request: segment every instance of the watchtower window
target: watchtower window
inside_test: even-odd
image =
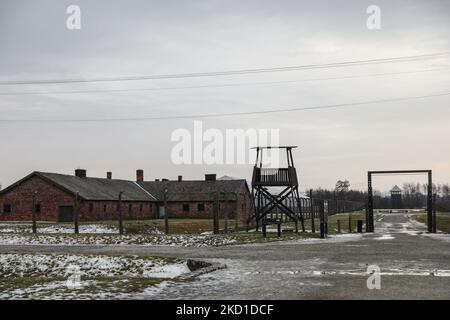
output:
[[[4,204],[3,207],[3,213],[6,214],[10,214],[12,212],[12,208],[11,204]]]

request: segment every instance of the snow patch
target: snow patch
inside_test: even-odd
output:
[[[0,245],[91,245],[135,245],[158,246],[162,245],[169,246],[197,247],[220,246],[238,243],[237,239],[231,235],[227,236],[207,235],[176,235],[154,234],[129,234],[125,235],[111,234],[81,234],[77,235],[69,234],[39,234],[34,235],[26,234],[11,234],[7,233],[3,234],[0,233]]]
[[[96,224],[80,224],[79,227],[79,233],[86,234],[105,234],[118,233],[118,228],[111,226]],[[40,226],[38,223],[37,233],[48,234],[74,234],[74,225],[60,225],[60,224]],[[4,223],[0,223],[0,233],[32,233],[32,228],[30,224],[22,224]]]
[[[437,233],[433,234],[429,233],[425,233],[421,234],[422,237],[426,237],[428,238],[435,239],[446,242],[450,243],[450,234],[444,233]]]
[[[22,277],[43,276],[48,277],[69,276],[71,272],[69,266],[78,266],[80,277],[106,277],[123,275],[131,277],[160,278],[173,278],[190,271],[185,263],[179,260],[169,263],[165,259],[155,258],[146,259],[142,258],[118,256],[75,255],[45,254],[0,254],[0,277]]]
[[[376,238],[373,239],[376,240],[392,240],[396,238],[390,234],[384,234],[380,237]]]

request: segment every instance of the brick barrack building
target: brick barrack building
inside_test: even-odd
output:
[[[0,192],[0,221],[28,221],[32,219],[33,195],[35,193],[35,210],[38,221],[68,222],[73,221],[74,211],[78,202],[79,219],[83,221],[109,220],[117,219],[119,210],[119,193],[122,193],[122,212],[124,219],[152,219],[163,218],[166,210],[170,218],[213,218],[214,204],[218,200],[220,216],[224,216],[225,209],[230,220],[236,217],[242,225],[246,220],[251,206],[251,198],[248,186],[245,179],[217,179],[215,174],[205,175],[205,180],[183,180],[180,175],[176,181],[164,179],[152,181],[145,181],[143,170],[136,170],[136,181],[112,179],[112,173],[108,172],[106,178],[87,177],[86,170],[76,169],[74,175],[68,175],[55,173],[33,172]],[[164,207],[164,197],[167,203],[167,208]]]

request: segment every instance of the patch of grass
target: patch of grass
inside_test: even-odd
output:
[[[352,213],[338,214],[328,217],[328,229],[329,233],[336,233],[338,228],[338,219],[340,222],[341,232],[349,232],[349,226],[351,223],[351,231],[356,233],[357,229],[357,221],[362,220],[364,225],[366,222],[366,212],[362,211]],[[349,216],[351,222],[349,222]]]
[[[439,230],[443,232],[450,233],[450,213],[446,212],[440,212],[436,214],[436,226],[437,230]],[[410,217],[415,220],[422,223],[427,224],[427,214],[425,213],[419,213],[415,214],[412,214]]]
[[[319,238],[320,235],[317,232],[316,234],[310,233],[306,233],[298,232],[300,233],[290,232],[285,232],[287,231],[281,233],[281,237],[279,239],[277,232],[266,232],[266,238],[264,238],[261,231],[256,232],[241,232],[233,233],[232,235],[239,243],[258,242],[265,242],[286,240],[290,240],[310,238]]]
[[[363,220],[363,226],[366,222],[366,216],[365,211],[356,211],[358,212],[336,214],[328,217],[328,234],[336,234],[338,229],[338,219],[340,222],[340,229],[341,233],[349,233],[349,215],[351,218],[351,224],[352,232],[357,232],[357,220]],[[320,233],[320,218],[314,218],[315,233]],[[312,230],[312,219],[305,219],[305,230]],[[288,223],[287,226],[293,227],[295,225],[292,223]],[[375,215],[374,219],[377,220],[377,215]],[[301,229],[301,226],[299,222],[299,229]]]
[[[5,254],[13,257],[18,256],[15,260],[7,257],[3,257],[8,264],[8,268],[3,268],[0,265],[0,295],[1,299],[7,299],[11,298],[22,299],[67,299],[75,299],[119,297],[123,294],[128,294],[139,293],[148,288],[159,284],[169,278],[149,277],[145,277],[139,269],[134,269],[131,263],[120,267],[115,267],[112,271],[105,274],[99,274],[93,273],[81,275],[80,280],[81,288],[69,288],[67,285],[68,275],[63,274],[59,266],[49,262],[58,258],[59,256],[49,254],[43,256],[48,256],[46,267],[42,268],[42,255],[38,255],[34,266],[30,263],[21,264],[13,261],[28,261],[29,259],[16,254]],[[159,263],[163,261],[168,263],[181,261],[176,258],[143,257],[138,259],[153,260]],[[11,273],[10,269],[17,271],[17,268],[24,271]],[[138,267],[145,268],[142,264],[137,262]],[[135,256],[129,256],[132,261]]]
[[[81,277],[81,288],[73,289],[66,287],[65,282],[68,278],[60,277],[48,277],[36,276],[34,277],[7,277],[2,279],[0,283],[0,290],[3,295],[18,290],[14,295],[19,295],[23,298],[37,298],[33,296],[38,293],[40,297],[50,298],[56,293],[58,297],[65,296],[81,296],[101,294],[104,293],[109,294],[121,294],[138,293],[150,287],[158,284],[168,279],[160,278],[126,277],[125,276],[95,277]],[[63,282],[56,288],[44,288],[45,285],[55,282]]]
[[[53,277],[37,276],[32,277],[2,277],[0,284],[0,291],[2,292],[9,291],[17,289],[24,289],[36,285],[43,285],[50,282],[57,281],[61,281],[65,280],[64,277]]]
[[[134,277],[114,276],[110,277],[83,278],[80,280],[87,280],[85,281],[93,280],[93,283],[76,290],[77,293],[82,294],[93,294],[101,292],[116,293],[133,293],[140,292],[145,289],[158,284],[168,279],[160,278],[152,278]]]
[[[213,219],[169,219],[169,234],[200,234],[206,232],[212,232],[213,228]],[[164,219],[151,219],[147,220],[124,220],[123,222],[126,233],[140,234],[145,233],[150,233],[156,230],[163,232],[165,231],[165,223]],[[101,224],[111,226],[118,226],[118,221],[108,221],[83,222],[83,224]],[[228,219],[228,225],[229,229],[235,228],[236,219]],[[222,230],[225,226],[225,222],[222,218],[219,222],[219,226]]]

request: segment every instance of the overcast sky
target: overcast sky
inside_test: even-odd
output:
[[[0,0],[0,81],[85,78],[171,74],[292,66],[420,55],[450,51],[450,1],[260,1],[216,0],[168,1],[44,1]],[[253,111],[297,107],[309,107],[450,92],[450,54],[433,59],[349,67],[242,75],[138,81],[28,85],[0,85],[0,93],[45,92],[38,95],[0,95],[0,119],[79,119],[169,116],[192,114]],[[204,128],[280,129],[280,143],[298,145],[294,155],[302,188],[317,187],[332,188],[338,179],[349,179],[354,189],[365,189],[367,170],[412,169],[434,169],[435,182],[450,182],[450,95],[432,98],[328,109],[202,119]],[[105,176],[106,171],[112,171],[115,178],[134,179],[136,168],[144,169],[146,179],[173,178],[181,174],[187,179],[203,178],[204,173],[250,178],[252,165],[174,165],[169,156],[175,143],[169,139],[176,128],[193,129],[193,119],[151,121],[96,122],[0,122],[0,181],[4,187],[35,170],[72,174],[76,167],[86,168],[89,176]],[[234,86],[137,91],[57,94],[57,91],[170,88],[225,84]],[[381,7],[381,30],[368,30],[366,8],[372,3]],[[66,9],[71,3],[81,7],[81,30],[68,30]],[[375,187],[384,190],[395,184],[412,181],[425,182],[425,177],[377,178]],[[337,77],[345,79],[301,81]],[[380,73],[399,73],[394,75],[372,76]],[[256,84],[250,83],[278,81],[282,83]]]

